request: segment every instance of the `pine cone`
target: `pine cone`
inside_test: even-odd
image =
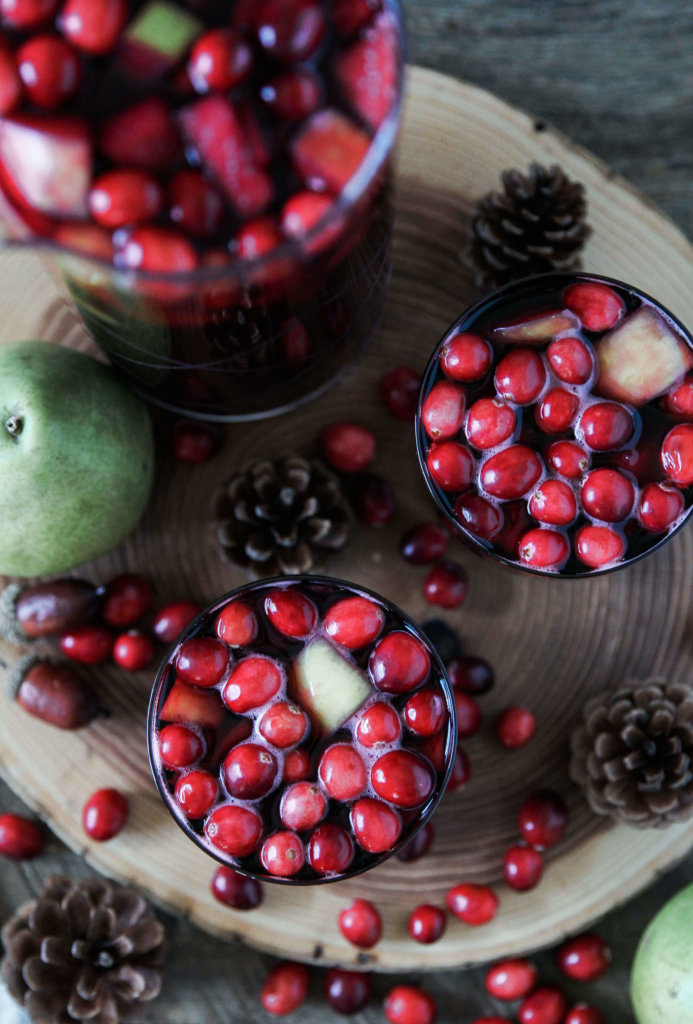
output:
[[[534,162],[527,177],[515,169],[502,173],[503,193],[489,192],[476,204],[471,229],[470,259],[477,269],[475,284],[480,288],[495,289],[515,279],[556,270],[576,270],[580,265],[579,254],[590,232],[585,220],[587,207],[584,186],[568,179],[564,171],[557,165],[547,168]]]
[[[341,549],[348,539],[351,521],[350,509],[337,478],[319,461],[290,456],[257,462],[235,477],[225,486],[216,499],[217,539],[228,562],[250,570],[254,576],[268,576],[276,573],[293,574],[309,572],[321,553]]]
[[[13,998],[24,1007],[37,1024],[73,1024],[77,1021],[87,1021],[91,1024],[116,1024],[127,1019],[139,1008],[139,1004],[154,999],[161,989],[161,966],[164,955],[164,929],[148,903],[135,890],[96,878],[80,882],[59,876],[51,876],[46,880],[38,897],[20,908],[1,930],[5,949],[0,974]]]
[[[632,681],[617,691],[598,695],[587,702],[582,710],[582,722],[571,735],[571,777],[583,787],[590,806],[597,814],[610,815],[638,828],[661,827],[693,817],[693,687],[652,678],[643,682]]]

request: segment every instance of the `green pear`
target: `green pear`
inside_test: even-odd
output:
[[[640,940],[631,971],[631,997],[638,1024],[693,1024],[693,885],[689,885],[672,898],[657,914],[650,923]]]
[[[146,505],[153,481],[154,451],[152,428],[147,408],[108,367],[89,356],[46,341],[20,341],[0,345],[0,575],[31,576],[64,572],[115,547],[138,522]]]

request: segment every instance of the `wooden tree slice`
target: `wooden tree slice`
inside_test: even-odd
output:
[[[468,651],[488,658],[496,668],[498,687],[482,700],[486,728],[465,745],[474,767],[467,789],[445,799],[435,817],[436,840],[425,860],[407,866],[396,859],[353,881],[296,890],[267,884],[264,905],[250,913],[235,913],[214,902],[208,888],[215,864],[185,838],[164,809],[148,772],[144,716],[153,673],[131,676],[109,667],[94,673],[113,717],[74,734],[63,734],[34,720],[5,700],[0,718],[0,771],[70,846],[82,852],[95,869],[130,882],[211,932],[292,957],[402,970],[464,965],[537,948],[587,924],[643,887],[693,846],[693,824],[646,833],[596,819],[567,777],[567,737],[586,696],[627,676],[689,678],[693,667],[691,638],[693,535],[688,527],[656,555],[620,573],[573,582],[516,575],[451,543],[451,551],[470,571],[470,594],[464,608],[445,617],[461,631]],[[376,393],[383,372],[402,363],[422,368],[446,326],[476,297],[461,258],[472,200],[497,185],[502,169],[556,161],[587,187],[593,232],[583,260],[588,270],[624,279],[654,294],[685,322],[693,323],[693,249],[670,223],[588,154],[481,90],[421,69],[412,69],[400,157],[394,276],[385,321],[367,353],[328,394],[293,415],[230,428],[222,454],[196,469],[161,460],[153,501],[142,524],[123,547],[83,570],[97,582],[128,567],[149,575],[162,601],[186,596],[207,603],[245,580],[221,561],[210,528],[210,496],[220,481],[256,458],[314,450],[318,430],[334,418],[355,417],[376,427],[380,447],[375,468],[393,482],[400,503],[395,521],[383,532],[359,527],[350,545],[322,569],[371,587],[400,604],[420,622],[433,615],[420,594],[425,571],[405,564],[396,553],[402,531],[434,514],[416,464],[412,429],[386,415]],[[5,313],[0,341],[39,335],[87,349],[89,341],[56,286],[32,254],[5,255],[0,290]],[[542,785],[560,790],[571,807],[568,837],[548,855],[545,879],[531,894],[515,894],[500,883],[503,850],[517,839],[516,815],[523,796]],[[414,944],[405,931],[408,914],[419,901],[443,902],[447,888],[463,880],[497,883],[502,905],[494,923],[474,930],[455,920],[434,948]],[[88,843],[81,829],[81,807],[91,791],[114,785],[129,796],[133,813],[121,836],[103,845]],[[384,914],[384,940],[370,953],[360,953],[343,940],[335,924],[339,910],[355,896],[374,899]],[[536,711],[539,731],[527,748],[514,753],[498,749],[492,723],[499,709],[517,701]],[[8,660],[18,653],[5,644],[0,656]]]

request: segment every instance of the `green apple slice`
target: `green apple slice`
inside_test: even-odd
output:
[[[294,663],[293,680],[294,697],[323,731],[328,733],[336,732],[373,693],[373,688],[364,674],[353,663],[348,660],[326,639],[319,637],[306,645]]]
[[[550,310],[508,323],[499,325],[493,329],[493,336],[502,342],[535,345],[542,345],[555,338],[558,334],[571,330],[576,330],[579,326],[578,320],[569,310]]]
[[[161,0],[150,0],[128,26],[121,45],[121,56],[125,64],[143,77],[156,78],[170,71],[185,55],[192,43],[203,30],[203,25],[197,18],[176,4]]]

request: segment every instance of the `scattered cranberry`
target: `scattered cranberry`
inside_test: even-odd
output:
[[[434,999],[422,990],[413,986],[400,985],[393,988],[388,992],[384,1002],[384,1014],[389,1024],[433,1024],[437,1015],[437,1008]]]
[[[452,382],[443,380],[435,384],[427,396],[422,409],[422,421],[427,434],[434,441],[441,441],[454,437],[461,430],[465,409],[465,394],[462,388]]]
[[[434,836],[434,827],[430,822],[426,822],[398,851],[397,856],[402,862],[407,863],[417,861],[427,854],[433,842]]]
[[[370,657],[369,668],[373,681],[378,689],[384,692],[397,694],[406,693],[418,687],[428,675],[430,668],[430,660],[427,652],[418,639],[403,631],[396,630],[391,632],[378,642]]]
[[[350,823],[355,836],[361,848],[372,854],[380,854],[392,849],[398,840],[402,830],[402,820],[397,811],[378,800],[366,796],[352,805],[350,813]]]
[[[63,7],[58,20],[58,25],[61,31],[76,47],[93,55],[103,55],[115,48],[128,15],[128,6],[126,0],[102,0],[97,6],[90,0],[67,0]]]
[[[354,849],[352,841],[348,833],[339,826],[331,823],[327,823],[317,827],[310,838],[308,851],[311,866],[320,875],[331,875],[344,872],[350,865],[354,855]]]
[[[521,807],[518,820],[519,830],[525,842],[539,850],[543,850],[554,845],[562,839],[568,824],[568,811],[562,798],[555,792],[548,790],[540,790],[526,798]]]
[[[201,610],[199,605],[190,601],[177,601],[164,606],[156,613],[152,625],[152,632],[161,643],[169,645],[173,643],[179,635],[193,620]]]
[[[498,395],[519,405],[526,405],[536,401],[546,382],[546,372],[540,356],[534,350],[523,348],[517,348],[512,350],[501,359],[496,368],[494,380]]]
[[[547,356],[552,369],[558,378],[563,382],[575,385],[583,384],[587,382],[591,376],[593,363],[591,354],[586,344],[576,337],[570,336],[555,340],[548,345]]]
[[[82,821],[84,830],[89,837],[96,841],[106,841],[111,839],[119,833],[125,825],[129,812],[129,805],[127,799],[117,790],[110,788],[105,788],[97,791],[88,799],[83,808]]]
[[[228,662],[228,652],[223,644],[211,637],[192,637],[184,642],[179,649],[175,663],[178,677],[191,684],[204,687],[213,687],[220,681]]]
[[[581,491],[582,504],[586,513],[598,520],[613,523],[620,522],[630,515],[635,498],[635,490],[630,480],[616,469],[600,468],[589,473],[582,484]]]
[[[354,899],[351,904],[340,912],[338,919],[338,926],[345,939],[355,946],[365,949],[369,949],[376,945],[382,934],[382,922],[379,912],[372,902],[361,899]]]
[[[469,442],[478,449],[485,450],[495,447],[511,437],[515,433],[516,423],[516,415],[511,406],[501,399],[497,398],[480,398],[471,407],[468,414],[466,424],[466,432]]]
[[[430,944],[436,942],[444,933],[446,926],[446,913],[440,908],[431,904],[422,904],[415,908],[410,915],[408,923],[409,933],[414,940],[423,944]]]
[[[496,735],[503,746],[509,749],[517,749],[526,745],[533,738],[536,728],[536,720],[532,712],[523,707],[513,706],[502,712],[496,723]]]
[[[216,779],[208,772],[201,770],[195,770],[179,777],[176,783],[174,792],[177,802],[188,818],[195,819],[203,817],[212,806],[217,796],[218,788]]]
[[[526,891],[535,887],[541,879],[543,872],[543,859],[541,853],[532,847],[524,846],[512,846],[505,852],[503,866],[505,881],[514,889],[520,891]]]
[[[369,527],[380,528],[386,526],[394,517],[396,510],[396,503],[394,491],[390,483],[372,472],[360,476],[355,483],[353,498],[354,509],[359,520]]]
[[[459,884],[448,891],[446,898],[446,903],[449,910],[465,923],[471,926],[481,926],[491,921],[496,913],[499,901],[493,890],[486,886],[471,884]]]
[[[456,659],[448,665],[448,673],[452,687],[465,693],[477,696],[487,693],[493,688],[495,680],[493,669],[488,662],[478,657],[464,656]]]
[[[271,875],[279,877],[291,877],[300,871],[304,865],[305,857],[302,842],[293,832],[277,832],[265,839],[260,852],[260,861],[265,870]]]
[[[577,504],[573,490],[569,485],[560,480],[549,479],[544,481],[531,497],[529,504],[529,510],[532,516],[540,522],[548,525],[563,526],[570,525],[577,516]]]
[[[238,910],[252,910],[261,904],[263,897],[263,893],[261,885],[257,880],[225,866],[220,866],[216,871],[211,882],[211,892],[218,902]]]
[[[191,83],[196,91],[203,94],[211,90],[223,92],[232,88],[245,79],[251,70],[253,62],[252,52],[248,44],[240,35],[229,29],[221,28],[206,31],[196,40],[187,62],[187,70]]]
[[[639,520],[644,529],[654,533],[664,532],[676,521],[683,511],[685,506],[685,500],[683,495],[673,484],[665,483],[649,483],[642,491],[639,504]]]
[[[305,637],[312,631],[317,621],[317,610],[314,604],[295,587],[275,588],[269,592],[265,599],[264,606],[265,612],[270,622],[275,629],[284,636],[297,639]]]
[[[661,465],[670,481],[685,488],[693,483],[693,424],[682,424],[675,427],[666,435],[661,448]]]
[[[479,731],[482,721],[482,716],[480,708],[474,698],[469,694],[457,689],[453,692],[457,711],[458,729],[458,737],[461,739],[466,739],[474,735]]]
[[[429,604],[447,609],[457,608],[462,604],[467,594],[468,586],[468,579],[466,571],[458,563],[451,561],[444,561],[433,567],[426,576],[423,586],[423,594]]]
[[[15,56],[18,71],[25,91],[32,103],[44,109],[51,110],[58,107],[76,92],[80,84],[82,70],[79,56],[71,46],[57,36],[46,34],[33,37],[20,46]]]
[[[325,980],[325,999],[329,1006],[337,1012],[346,1015],[351,1015],[357,1013],[365,1007],[370,997],[371,988],[369,976],[362,972],[350,971],[335,967],[328,971]]]
[[[464,383],[473,383],[482,379],[491,367],[493,356],[493,351],[488,341],[478,335],[467,333],[461,333],[452,337],[445,345],[442,352],[440,361],[443,372],[449,378]]]
[[[535,418],[538,428],[545,433],[554,434],[563,433],[569,429],[578,411],[579,401],[577,395],[563,388],[556,387],[546,393],[537,408]]]
[[[307,997],[310,978],[308,968],[304,965],[288,961],[280,963],[269,972],[262,986],[260,998],[263,1009],[272,1015],[283,1016],[294,1012],[301,1006]]]
[[[562,1024],[567,1008],[567,1002],[565,997],[559,989],[548,986],[544,986],[537,989],[524,999],[518,1011],[518,1019],[521,1024]]]
[[[381,744],[388,744],[396,742],[402,733],[398,714],[390,705],[382,702],[378,702],[369,706],[361,715],[356,727],[356,737],[363,746],[371,748]]]
[[[28,859],[38,856],[42,852],[45,842],[43,834],[33,822],[19,815],[7,812],[0,815],[0,855],[19,860]]]
[[[595,933],[585,933],[564,943],[560,948],[557,955],[558,966],[565,975],[575,980],[586,982],[596,980],[606,973],[611,963],[611,951],[605,940]]]
[[[130,626],[147,613],[151,607],[153,600],[153,591],[148,581],[142,575],[131,573],[124,573],[112,578],[106,585],[101,614],[106,623],[116,628],[122,628]]]
[[[88,665],[95,665],[103,663],[111,656],[114,640],[109,630],[104,627],[96,625],[85,625],[76,628],[60,637],[59,644],[63,653],[73,660]]]
[[[606,1024],[606,1020],[603,1014],[599,1010],[594,1007],[582,1003],[576,1005],[570,1009],[562,1024]]]
[[[404,421],[413,422],[415,417],[421,380],[420,375],[413,368],[406,366],[400,366],[385,374],[380,381],[380,396],[383,403],[393,416]]]
[[[409,530],[400,541],[400,553],[405,560],[415,565],[424,565],[436,561],[444,556],[448,545],[449,536],[445,528],[436,523],[422,523]]]
[[[351,473],[360,472],[368,468],[376,455],[376,438],[371,430],[357,423],[344,421],[328,425],[323,431],[320,438],[320,445],[323,456],[330,466],[340,472]]]
[[[621,298],[611,289],[607,286],[596,282],[579,282],[569,287],[565,293],[564,300],[567,307],[579,317],[585,327],[591,331],[603,331],[612,328],[621,318],[625,312],[625,306]]]
[[[251,607],[240,600],[234,600],[225,605],[217,617],[215,624],[215,631],[218,638],[230,647],[241,647],[250,644],[256,637],[258,630],[258,623],[254,612]]]
[[[154,642],[149,635],[138,630],[129,630],[116,638],[113,648],[113,659],[119,667],[126,671],[137,672],[149,666],[153,660],[155,652]]]
[[[625,406],[612,402],[602,401],[590,405],[582,414],[578,422],[578,429],[588,447],[594,451],[601,452],[611,452],[623,447],[632,437],[635,427],[632,414]]]
[[[549,464],[557,473],[568,479],[578,479],[586,472],[590,465],[590,456],[581,446],[573,441],[555,441],[546,449],[546,457]]]
[[[537,971],[534,965],[527,959],[510,959],[496,964],[487,971],[485,979],[486,990],[494,998],[506,1001],[512,1001],[525,998],[534,989],[537,979]]]
[[[541,476],[543,468],[541,459],[533,449],[521,444],[514,444],[489,457],[480,469],[480,481],[485,491],[494,497],[505,500],[518,499],[530,492]]]
[[[626,550],[626,543],[623,535],[611,527],[587,525],[579,529],[575,538],[575,552],[582,562],[592,569],[599,569],[616,562],[623,558]]]
[[[180,421],[174,426],[171,437],[171,452],[174,458],[181,462],[195,465],[204,463],[213,457],[220,449],[222,441],[222,435],[217,427],[204,423],[185,421]]]
[[[432,479],[443,491],[450,492],[464,491],[470,484],[474,467],[474,461],[470,452],[460,443],[453,441],[445,441],[430,447],[427,458],[427,466]]]
[[[468,782],[471,776],[471,764],[468,757],[462,749],[458,746],[453,764],[452,770],[446,786],[446,793],[452,793],[461,790]]]
[[[558,531],[546,528],[529,530],[520,540],[518,546],[518,555],[521,562],[530,567],[546,570],[559,570],[566,562],[570,553],[570,546],[564,534]]]

